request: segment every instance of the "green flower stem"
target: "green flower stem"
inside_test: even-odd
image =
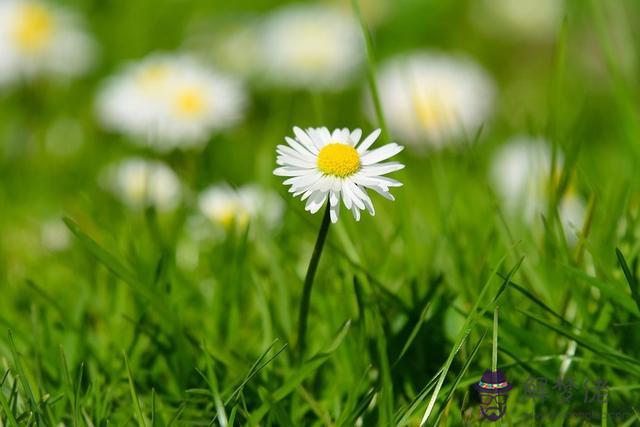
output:
[[[306,335],[311,294],[314,278],[328,232],[330,224],[330,206],[327,200],[327,204],[311,259],[306,273],[300,307],[298,327],[297,356],[299,361],[303,359],[306,346]]]

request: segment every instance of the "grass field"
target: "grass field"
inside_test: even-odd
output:
[[[38,4],[21,18],[13,1],[0,0],[0,426],[197,426],[202,425],[353,426],[488,425],[474,387],[487,369],[499,368],[512,386],[500,425],[640,425],[640,292],[639,283],[640,231],[640,4],[631,0],[502,1],[376,0],[320,2],[301,29],[276,27],[304,22],[304,14],[273,15],[292,6],[279,1],[75,0]],[[337,223],[330,223],[324,207],[311,216],[275,174],[277,146],[294,135],[293,127],[362,128],[363,138],[380,127],[383,131],[372,149],[394,141],[406,148],[392,159],[406,166],[390,176],[404,185],[391,189],[395,202],[370,191],[375,217],[363,210],[360,222],[343,206]],[[211,106],[201,91],[179,99],[180,114],[144,125],[145,114],[159,114],[159,86],[114,98],[120,113],[104,118],[101,97],[129,63],[159,52],[190,54],[203,66],[186,62],[175,69],[212,90]],[[52,5],[74,14],[82,34],[68,56],[52,35],[72,27],[53,19]],[[128,158],[163,165],[160,173],[124,175],[116,166]],[[238,87],[203,72],[196,67],[213,67],[238,82]],[[393,78],[408,84],[410,95],[402,98]],[[320,8],[330,8],[346,19],[335,23]],[[327,240],[313,247],[323,230]]]

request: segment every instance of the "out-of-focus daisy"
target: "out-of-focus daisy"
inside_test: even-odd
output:
[[[546,214],[551,188],[552,153],[548,143],[543,139],[522,136],[514,138],[498,150],[493,160],[491,170],[491,178],[495,189],[509,213],[520,216],[528,222],[532,223],[542,214]],[[571,239],[581,229],[585,214],[585,204],[583,199],[570,188],[558,204],[558,213],[563,226]],[[561,155],[557,154],[554,176],[560,176],[563,161]]]
[[[224,229],[228,229],[234,225],[243,228],[251,221],[257,221],[271,229],[276,227],[280,222],[283,211],[283,203],[278,195],[264,190],[256,185],[246,185],[236,189],[232,188],[226,184],[218,184],[205,189],[201,194],[198,201],[200,211],[208,220]]]
[[[144,145],[149,145],[161,151],[165,151],[178,147],[199,146],[206,142],[211,134],[235,124],[242,117],[246,101],[246,95],[240,83],[230,77],[204,67],[196,61],[184,56],[155,55],[126,67],[107,82],[99,95],[97,108],[101,120],[106,127],[131,136],[135,142]]]
[[[297,5],[287,6],[274,12],[266,18],[261,33],[261,51],[264,78],[273,84],[288,87],[310,89],[339,89],[348,84],[359,69],[364,59],[364,49],[359,27],[353,16],[339,9],[322,5]]]
[[[102,185],[109,190],[131,208],[136,209],[152,206],[160,212],[170,211],[176,208],[181,198],[181,184],[174,171],[163,163],[139,158],[130,158],[108,167],[102,177]]]
[[[564,0],[481,0],[473,3],[470,9],[472,21],[481,29],[487,33],[503,37],[519,37],[531,40],[542,41],[553,39],[559,28],[564,12]]]
[[[89,35],[85,32],[74,14],[57,6],[38,1],[24,0],[0,0],[0,84],[7,84],[22,80],[26,80],[45,75],[64,77],[72,77],[84,73],[94,61],[95,44]]]
[[[325,127],[302,129],[294,126],[295,139],[285,136],[286,145],[277,145],[277,164],[281,166],[274,170],[275,175],[289,177],[283,184],[291,186],[289,190],[295,197],[300,196],[302,201],[306,200],[305,210],[315,214],[329,199],[331,222],[337,222],[341,198],[345,207],[351,210],[356,220],[360,220],[360,211],[366,209],[373,216],[376,212],[366,189],[370,189],[390,200],[395,200],[388,189],[403,185],[398,181],[383,175],[402,169],[404,165],[397,162],[382,162],[401,152],[403,147],[395,143],[390,143],[376,149],[369,150],[380,134],[380,129],[373,132],[361,142],[362,130],[335,129],[332,133]]]
[[[53,252],[63,251],[69,247],[71,240],[71,236],[69,230],[62,220],[58,219],[49,219],[41,224],[40,233],[42,245],[47,249]]]
[[[260,77],[262,64],[259,51],[260,45],[260,26],[257,18],[249,16],[241,16],[230,21],[216,22],[213,29],[210,22],[194,30],[188,41],[188,47],[197,53],[199,57],[205,60],[211,60],[224,71],[246,79]]]
[[[381,66],[378,76],[378,84],[381,101],[387,121],[393,135],[415,147],[430,145],[438,147],[465,137],[472,138],[479,128],[491,115],[495,93],[495,86],[489,75],[477,64],[468,58],[431,52],[419,52],[390,59]],[[369,111],[373,111],[369,97]]]

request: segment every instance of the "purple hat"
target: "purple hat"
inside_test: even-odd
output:
[[[507,382],[505,374],[500,370],[494,371],[487,369],[484,373],[481,380],[478,383],[473,385],[474,389],[480,393],[501,394],[505,393],[512,389],[512,385]]]

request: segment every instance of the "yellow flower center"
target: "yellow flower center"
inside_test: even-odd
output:
[[[423,129],[436,131],[447,127],[452,124],[454,117],[454,112],[452,106],[447,102],[446,93],[432,93],[428,94],[416,94],[414,98],[414,109],[419,123]]]
[[[346,177],[352,175],[358,171],[361,166],[360,157],[356,149],[349,145],[338,143],[331,143],[323,147],[318,154],[317,165],[321,172],[325,174],[340,177]]]
[[[146,67],[140,72],[139,76],[139,80],[141,84],[145,85],[152,85],[164,81],[169,75],[169,70],[167,66],[158,64]]]
[[[185,88],[178,92],[176,99],[176,109],[179,115],[192,117],[201,114],[205,108],[205,103],[202,94],[197,90],[193,88]]]
[[[53,31],[53,20],[49,12],[43,6],[36,4],[27,4],[21,5],[20,16],[18,22],[13,34],[15,40],[20,48],[25,51],[34,52],[43,49],[50,39]]]
[[[241,229],[245,228],[249,221],[250,217],[249,213],[244,209],[240,205],[239,207],[236,203],[232,203],[220,209],[220,211],[216,213],[216,217],[215,220],[225,229],[231,229],[234,225]]]

